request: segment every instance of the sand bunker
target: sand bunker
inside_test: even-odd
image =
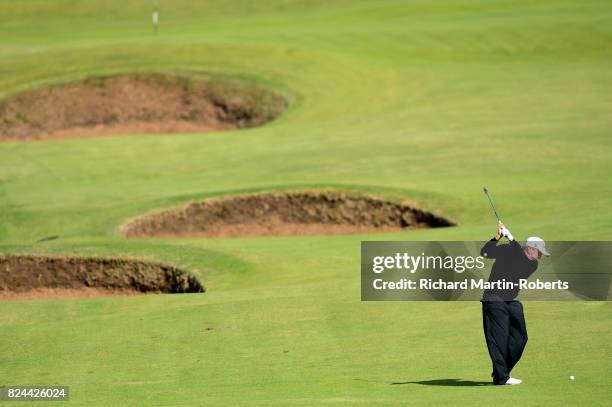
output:
[[[162,212],[149,214],[133,219],[122,228],[122,233],[128,237],[163,237],[167,236],[186,237],[204,236],[213,237],[288,235],[317,235],[354,233],[378,231],[394,231],[413,228],[425,228],[451,226],[455,223],[441,217],[411,206],[374,197],[336,192],[326,191],[322,192],[296,192],[257,194],[211,199],[200,202],[196,202]]]
[[[265,89],[227,81],[215,80],[208,78],[153,74],[138,74],[94,78],[25,92],[0,102],[0,141],[24,141],[38,139],[94,136],[98,135],[191,132],[206,132],[259,126],[277,117],[287,106],[286,99]]]
[[[0,256],[0,299],[21,298],[40,298],[60,296],[73,296],[126,295],[144,293],[196,293],[205,291],[203,285],[193,276],[187,272],[171,266],[135,260],[122,259],[32,256],[9,256]]]

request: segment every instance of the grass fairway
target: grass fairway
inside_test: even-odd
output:
[[[543,1],[296,1],[292,0],[160,1],[160,36],[152,36],[149,1],[0,0],[0,98],[35,87],[102,74],[141,71],[198,72],[270,86],[288,97],[291,106],[279,119],[261,128],[200,135],[142,135],[0,144],[0,252],[84,255],[121,255],[166,262],[193,270],[209,289],[206,294],[0,302],[0,385],[69,384],[73,405],[461,405],[607,405],[611,397],[612,307],[609,303],[525,303],[530,342],[515,373],[527,383],[521,387],[452,386],[452,381],[488,382],[490,365],[481,330],[479,302],[360,303],[360,240],[485,240],[496,227],[480,187],[489,185],[504,220],[518,239],[535,233],[549,240],[608,240],[612,226],[612,4],[603,0]],[[238,192],[313,187],[353,189],[408,199],[458,222],[457,228],[365,235],[204,239],[122,239],[117,230],[123,222],[146,211],[204,197]],[[61,238],[43,243],[34,242],[52,234]]]

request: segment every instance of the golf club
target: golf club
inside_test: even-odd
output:
[[[487,197],[491,207],[498,221],[498,223],[502,223],[501,219],[494,206],[491,198],[489,194],[488,190],[486,186],[484,186],[483,189],[484,192]]]

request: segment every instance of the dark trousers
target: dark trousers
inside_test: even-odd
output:
[[[482,301],[483,321],[484,333],[488,350],[493,364],[493,382],[496,384],[504,384],[510,376],[510,372],[520,359],[528,339],[522,304],[518,301]]]

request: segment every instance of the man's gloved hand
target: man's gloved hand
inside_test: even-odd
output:
[[[515,239],[514,238],[510,231],[507,228],[503,227],[501,231],[501,235],[505,237],[509,240],[511,241]]]
[[[496,241],[497,240],[501,239],[502,236],[507,238],[507,239],[511,241],[515,239],[514,238],[511,232],[506,228],[504,224],[500,222],[498,225],[498,232],[496,237]]]

